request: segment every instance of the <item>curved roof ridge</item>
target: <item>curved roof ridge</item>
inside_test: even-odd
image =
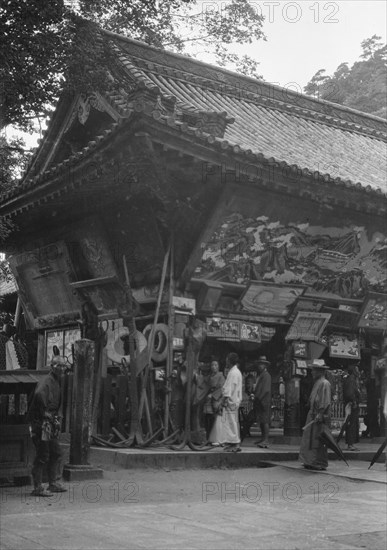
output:
[[[284,87],[248,76],[219,66],[190,57],[190,56],[159,48],[136,39],[131,38],[102,28],[101,32],[113,39],[129,43],[144,49],[151,50],[155,52],[161,52],[166,56],[187,62],[192,65],[209,69],[214,72],[222,73],[233,78],[237,77],[247,82],[258,84],[264,88],[280,93],[286,93],[286,97],[297,99],[301,98],[314,106],[325,106],[350,115],[354,115],[366,120],[385,125],[387,131],[387,119],[382,118],[344,105],[321,99],[317,99],[306,94],[297,92],[289,88]],[[167,66],[167,63],[162,63],[152,60],[152,63]],[[195,74],[190,72],[188,67],[184,70],[188,74]],[[212,77],[205,76],[204,80],[210,80]]]

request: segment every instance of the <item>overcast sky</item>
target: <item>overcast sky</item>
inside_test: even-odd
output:
[[[331,75],[340,63],[347,62],[351,65],[358,59],[361,53],[361,42],[375,34],[381,36],[386,43],[386,25],[387,17],[385,0],[339,0],[333,1],[299,0],[294,2],[285,0],[258,0],[250,3],[266,17],[263,28],[267,38],[266,42],[261,40],[248,47],[238,47],[237,52],[246,53],[260,61],[259,70],[265,80],[283,86],[294,81],[302,89],[319,69],[325,69]]]

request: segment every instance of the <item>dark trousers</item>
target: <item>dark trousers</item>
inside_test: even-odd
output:
[[[206,413],[205,415],[204,413],[204,426],[206,431],[207,439],[209,436],[215,421],[217,415],[213,414]]]
[[[350,415],[349,422],[346,429],[346,441],[347,445],[352,445],[359,441],[359,407],[353,407]]]
[[[33,466],[32,473],[35,488],[40,486],[42,482],[44,468],[47,467],[47,471],[49,484],[54,484],[58,476],[58,472],[61,460],[62,454],[58,438],[43,442],[39,436],[34,436],[33,441],[36,450],[36,454]]]

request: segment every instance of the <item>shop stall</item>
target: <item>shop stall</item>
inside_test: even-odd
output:
[[[0,480],[22,484],[30,479],[33,450],[30,428],[27,418],[28,406],[37,383],[49,373],[46,369],[42,371],[22,369],[15,370],[0,370]]]

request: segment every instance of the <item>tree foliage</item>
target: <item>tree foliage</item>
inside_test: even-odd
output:
[[[22,170],[28,157],[26,157],[24,141],[20,138],[12,138],[7,140],[5,136],[0,136],[0,193],[12,189]]]
[[[332,76],[327,76],[324,69],[319,70],[312,78],[303,90],[308,94],[326,100],[341,104],[380,117],[387,118],[387,109],[386,105],[387,91],[386,85],[387,81],[386,63],[387,59],[387,45],[383,45],[380,37],[374,35],[361,43],[362,49],[361,59],[349,67],[348,63],[341,63]]]
[[[0,46],[1,116],[0,125],[5,126],[11,124],[25,128],[29,125],[31,118],[44,115],[48,105],[52,104],[66,85],[76,92],[101,88],[108,83],[108,76],[100,60],[107,59],[110,53],[106,43],[98,40],[98,26],[145,42],[160,47],[182,52],[193,43],[200,45],[201,51],[213,51],[219,62],[234,61],[237,68],[250,74],[255,72],[257,63],[246,56],[241,62],[228,52],[227,46],[233,43],[250,43],[255,39],[264,38],[262,30],[263,17],[254,10],[248,0],[232,0],[226,3],[203,3],[204,8],[194,0],[174,0],[154,2],[150,0],[2,0],[0,7],[0,33],[3,39]]]

